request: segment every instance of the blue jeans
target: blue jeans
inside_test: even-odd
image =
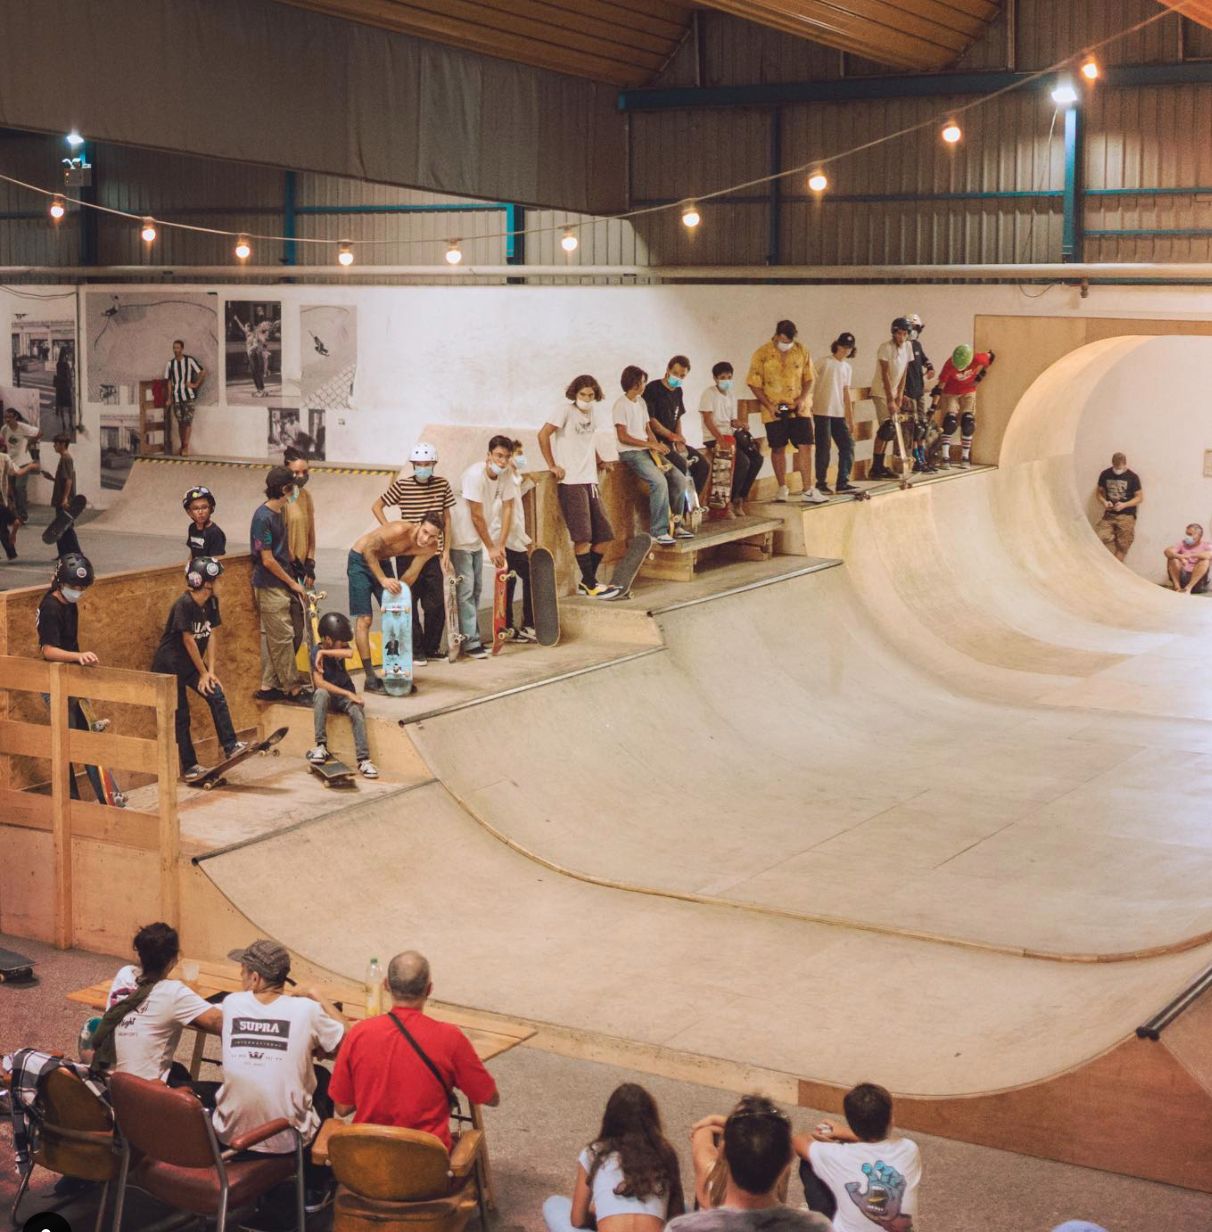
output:
[[[177,706],[175,716],[175,734],[181,768],[183,772],[198,763],[191,735],[191,719],[188,695],[189,690],[196,692],[208,705],[224,757],[229,756],[229,750],[238,742],[223,690],[217,684],[210,694],[203,694],[197,687],[200,677],[195,673],[188,677],[177,676]]]
[[[465,639],[463,650],[469,651],[481,646],[478,611],[482,588],[482,571],[483,549],[467,550],[451,549],[452,565],[459,579],[457,586],[460,631]]]
[[[689,481],[683,473],[672,464],[667,471],[662,471],[647,450],[632,450],[620,451],[620,460],[636,474],[647,490],[649,504],[650,532],[654,537],[668,535],[671,505],[680,514],[685,510],[685,498]]]
[[[69,697],[68,710],[68,724],[71,729],[83,731],[91,731],[76,699]],[[98,803],[105,804],[105,798],[100,773],[96,766],[86,765],[85,772]],[[80,796],[73,768],[69,773],[69,796],[73,799],[80,799]],[[43,700],[49,710],[50,694],[42,694]]]
[[[326,717],[330,711],[346,714],[350,719],[354,738],[356,758],[359,762],[369,759],[370,753],[367,738],[364,708],[343,696],[335,695],[322,688],[315,688],[313,700],[314,735],[316,744],[326,744]]]

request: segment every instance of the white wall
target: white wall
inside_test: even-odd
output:
[[[693,408],[714,361],[725,357],[740,368],[781,317],[792,317],[815,355],[843,328],[859,337],[856,383],[869,383],[875,346],[886,336],[891,317],[913,310],[927,319],[926,348],[937,363],[960,341],[971,341],[973,317],[979,314],[1205,317],[1212,297],[1199,288],[1092,288],[1086,300],[1073,288],[1023,291],[1013,286],[893,286],[431,287],[333,287],[272,285],[272,296],[283,301],[284,404],[297,387],[301,359],[297,309],[304,304],[358,304],[359,368],[354,411],[329,413],[328,454],[330,461],[398,463],[426,421],[535,427],[560,400],[567,381],[583,371],[595,374],[612,402],[623,365],[637,362],[658,376],[671,353],[686,352],[693,362],[687,402]],[[265,407],[229,407],[222,403],[199,412],[193,438],[196,453],[230,457],[265,457]],[[85,430],[75,451],[82,489],[101,507],[114,498],[99,487],[98,405],[84,404]],[[64,295],[65,288],[0,289],[0,317],[32,311],[28,295]],[[203,287],[231,299],[255,298],[271,288],[210,286]],[[34,305],[40,315],[72,315],[72,289],[67,298]],[[81,367],[88,363],[87,346],[82,346]]]

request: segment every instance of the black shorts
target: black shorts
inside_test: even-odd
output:
[[[797,416],[773,420],[765,424],[767,442],[772,450],[785,448],[788,444],[796,446],[811,446],[814,442],[812,417]]]

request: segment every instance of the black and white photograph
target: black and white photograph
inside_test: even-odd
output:
[[[106,291],[88,292],[85,296],[87,401],[109,405],[130,405],[136,403],[139,382],[163,379],[174,354],[173,342],[182,340],[185,354],[196,359],[205,376],[195,395],[198,406],[216,405],[218,398],[218,359],[217,296],[213,293],[190,293],[167,287],[153,292]]]
[[[302,450],[310,460],[324,461],[326,456],[325,435],[325,412],[321,408],[301,412],[298,408],[270,407],[267,416],[267,455],[272,462],[280,463],[287,448],[292,447]]]
[[[254,405],[263,399],[280,400],[282,395],[281,342],[281,302],[276,300],[260,301],[227,301],[224,307],[225,329],[225,384],[227,405]]]
[[[37,390],[39,398],[39,422],[43,440],[49,440],[59,433],[67,433],[75,440],[78,419],[76,392],[76,328],[74,319],[54,320],[34,319],[28,314],[15,314],[11,326],[12,356],[12,384],[19,388]]]
[[[357,369],[357,305],[307,305],[300,309],[301,381],[301,400],[304,407],[323,409],[351,409]]]

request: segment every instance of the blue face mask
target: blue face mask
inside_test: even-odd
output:
[[[296,503],[298,499],[299,491],[298,487],[294,487],[288,499],[288,503]]]
[[[62,597],[68,602],[73,604],[77,603],[82,596],[83,591],[79,589],[63,586],[60,590]]]
[[[526,457],[522,454],[516,454],[513,459],[513,464],[517,471],[522,472],[527,468],[528,464]]]
[[[504,467],[494,462],[488,462],[487,467],[489,473],[492,477],[497,478],[503,473]]]
[[[666,381],[670,388],[679,388],[682,384],[682,378],[672,374],[667,374]]]
[[[732,380],[725,378],[719,380],[717,383],[720,390],[725,393],[729,392],[732,386]]]
[[[428,481],[433,475],[435,467],[431,466],[418,466],[414,468],[414,477],[418,480],[424,482]]]

